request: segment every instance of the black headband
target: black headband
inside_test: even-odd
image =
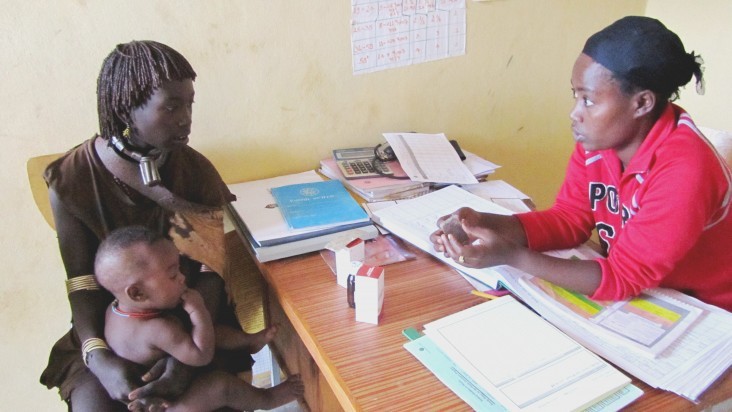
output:
[[[647,89],[670,96],[690,81],[692,75],[696,76],[698,92],[703,93],[701,59],[692,52],[687,54],[679,37],[656,19],[638,16],[627,16],[591,36],[587,41],[582,52],[612,72],[617,77],[643,89]]]

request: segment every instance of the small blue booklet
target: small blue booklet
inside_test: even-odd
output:
[[[369,221],[369,217],[344,187],[339,180],[329,180],[289,185],[272,188],[271,193],[290,228],[297,229],[320,226],[334,226]]]

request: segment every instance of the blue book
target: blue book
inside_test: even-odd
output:
[[[369,217],[338,180],[330,180],[289,185],[272,188],[271,193],[288,225],[292,229],[334,225],[343,225],[360,222],[369,222]]]

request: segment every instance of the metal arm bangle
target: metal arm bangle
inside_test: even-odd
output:
[[[91,275],[85,275],[74,277],[65,281],[67,292],[67,294],[82,290],[99,290],[101,289],[94,275],[90,274]]]
[[[109,350],[107,343],[103,339],[99,338],[89,338],[83,342],[81,347],[82,353],[82,359],[85,365],[88,367],[89,354],[93,351],[98,349],[102,349]]]

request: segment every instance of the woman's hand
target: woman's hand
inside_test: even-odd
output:
[[[514,216],[479,212],[473,209],[465,207],[457,210],[451,214],[442,217],[437,220],[438,229],[430,235],[430,239],[436,251],[444,253],[445,257],[458,258],[463,255],[463,261],[467,255],[458,254],[454,256],[456,247],[477,246],[476,242],[489,244],[497,242],[496,236],[503,242],[509,242],[502,247],[513,246],[527,246],[526,235],[518,218]],[[467,241],[457,239],[458,246],[454,245],[449,252],[446,250],[447,228],[456,224],[445,225],[446,222],[459,220],[463,230],[468,237]],[[500,246],[495,243],[491,248]],[[482,266],[470,266],[474,267],[484,267]],[[478,254],[474,249],[473,253]]]
[[[497,229],[471,226],[466,220],[462,221],[462,228],[473,242],[467,244],[460,242],[454,235],[441,233],[439,241],[443,248],[445,256],[453,259],[464,266],[472,268],[482,268],[500,265],[509,265],[562,287],[588,295],[595,293],[602,279],[602,270],[599,264],[594,260],[575,260],[558,258],[528,249],[524,244],[518,243],[509,235],[512,233],[519,234],[512,229],[522,229],[517,219],[509,216],[518,226],[513,226],[512,220],[503,220],[509,225],[501,226]],[[487,217],[503,216],[486,214]],[[525,235],[517,238],[525,241]],[[502,232],[500,228],[505,228],[509,231]]]
[[[521,247],[501,236],[494,230],[487,228],[470,226],[466,220],[462,220],[462,227],[470,240],[470,243],[462,243],[455,235],[443,233],[439,238],[446,256],[453,259],[464,266],[474,268],[481,268],[505,264],[509,264],[517,250]]]
[[[142,377],[142,381],[146,384],[130,392],[128,401],[131,401],[127,408],[133,411],[153,411],[164,410],[167,406],[166,400],[174,400],[181,396],[190,384],[194,376],[193,372],[195,368],[184,364],[169,356],[160,360],[146,373]]]
[[[441,217],[436,222],[438,229],[430,235],[430,240],[433,244],[434,249],[439,252],[443,252],[447,258],[448,254],[445,251],[445,247],[443,243],[443,235],[452,230],[450,227],[455,226],[449,222],[460,222],[464,221],[473,226],[480,226],[480,223],[482,214],[470,208],[465,207],[459,209],[452,213]],[[467,243],[476,240],[468,238]]]
[[[143,369],[138,365],[119,357],[110,350],[98,349],[90,352],[88,360],[88,367],[95,375],[106,390],[112,399],[125,403],[129,402],[128,397],[129,393],[136,389],[143,382],[139,379]]]

